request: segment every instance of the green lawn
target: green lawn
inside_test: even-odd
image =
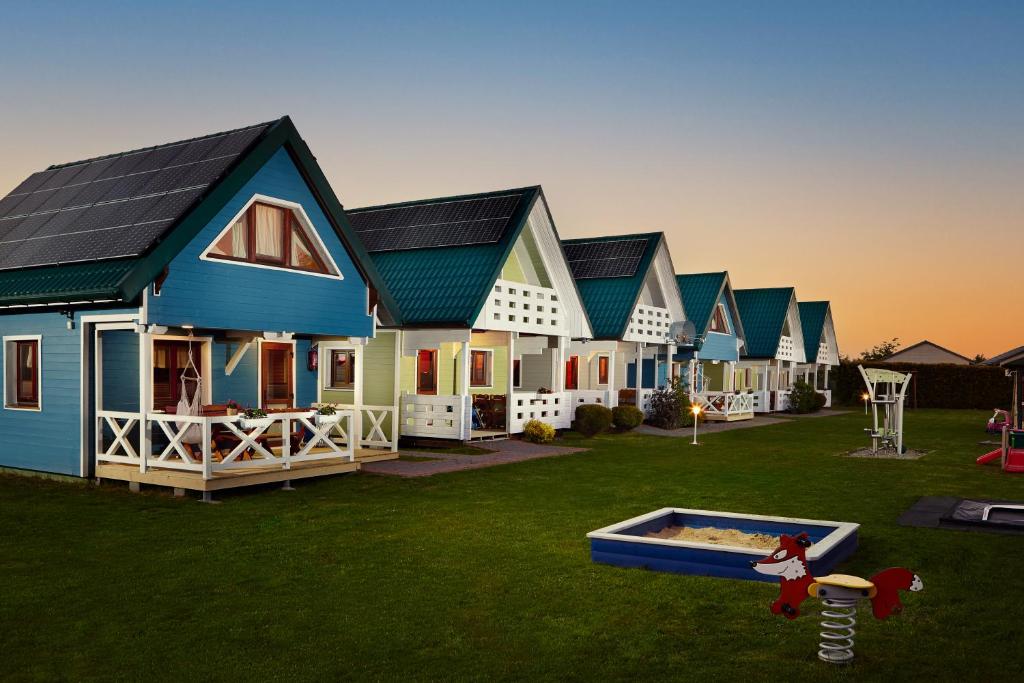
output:
[[[898,527],[896,517],[922,494],[1024,498],[1024,479],[973,465],[987,412],[919,411],[907,416],[908,445],[931,451],[917,462],[835,457],[865,442],[862,413],[710,435],[699,449],[680,439],[619,435],[596,438],[587,453],[414,480],[362,474],[299,484],[297,492],[266,490],[234,495],[214,507],[157,494],[134,495],[119,487],[97,488],[0,475],[0,679],[412,679],[845,680],[1019,680],[1024,673],[1024,537]],[[790,623],[767,611],[778,589],[770,584],[681,576],[591,564],[586,532],[665,505],[860,522],[860,549],[839,571],[868,575],[891,565],[906,565],[924,577],[925,592],[907,595],[904,615],[878,623],[862,608],[855,666],[843,671],[816,661],[817,622],[810,614]]]

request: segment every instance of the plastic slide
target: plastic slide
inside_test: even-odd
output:
[[[981,456],[976,459],[976,464],[983,464],[997,460],[1001,459],[1002,452],[1001,448],[992,451]]]

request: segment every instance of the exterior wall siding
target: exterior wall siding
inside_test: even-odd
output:
[[[188,324],[198,327],[258,331],[288,331],[307,334],[369,336],[373,334],[372,317],[367,314],[367,287],[356,267],[286,150],[281,148],[172,262],[160,296],[149,296],[149,322],[169,326]],[[254,267],[227,262],[201,260],[200,255],[255,193],[301,204],[343,275],[343,280],[312,276],[303,273]]]
[[[57,312],[47,312],[0,315],[0,336],[40,335],[41,382],[40,386],[41,410],[13,410],[3,407],[0,412],[0,466],[71,475],[81,475],[81,357],[82,315],[124,313],[133,313],[138,310],[110,310],[82,311],[75,314],[75,328],[68,331],[65,317]],[[6,399],[6,376],[4,376],[4,395]]]

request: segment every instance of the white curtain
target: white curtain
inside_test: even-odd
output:
[[[231,255],[243,258],[247,256],[247,239],[248,223],[247,216],[243,215],[232,227],[232,248]]]
[[[257,204],[255,208],[256,255],[266,256],[278,259],[283,257],[283,248],[284,224],[285,220],[284,211],[278,208]]]

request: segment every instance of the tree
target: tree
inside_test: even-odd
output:
[[[891,340],[882,342],[863,352],[860,358],[861,361],[874,361],[883,360],[887,358],[898,350],[900,343],[898,337]]]
[[[980,364],[985,362],[988,358],[983,354],[979,353],[974,356],[971,362],[975,364]]]

